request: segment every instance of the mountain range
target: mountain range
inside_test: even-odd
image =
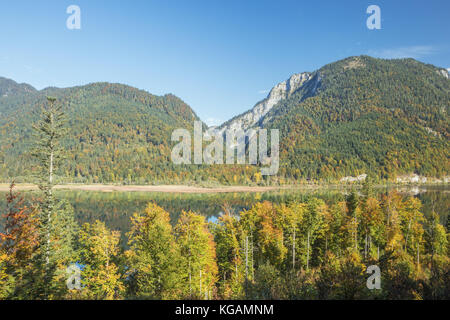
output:
[[[280,171],[276,177],[265,178],[260,176],[258,167],[246,165],[209,166],[205,165],[173,165],[170,159],[172,130],[179,128],[192,129],[194,120],[200,120],[191,107],[174,95],[157,96],[123,84],[97,83],[69,88],[47,88],[39,91],[27,84],[19,84],[10,79],[0,78],[0,180],[7,181],[14,177],[19,181],[31,181],[35,165],[28,151],[33,146],[32,123],[36,121],[47,96],[55,96],[68,117],[69,134],[63,142],[67,150],[67,160],[59,175],[67,182],[130,183],[184,183],[188,182],[229,184],[290,183],[309,180],[333,182],[348,176],[370,174],[381,180],[393,181],[401,175],[414,174],[441,179],[448,176],[450,153],[450,131],[448,114],[450,106],[450,83],[448,71],[413,59],[384,60],[359,55],[331,63],[315,71],[298,73],[273,87],[267,97],[248,111],[231,119],[218,127],[222,131],[229,128],[263,128],[280,130]]]

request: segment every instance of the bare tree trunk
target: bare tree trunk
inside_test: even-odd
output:
[[[246,236],[245,241],[245,260],[246,262],[245,261],[246,269],[246,281],[248,278],[248,236]]]
[[[190,261],[188,262],[189,264],[188,268],[189,270],[189,294],[191,297],[192,293],[192,281],[191,272]]]
[[[364,255],[365,260],[367,258],[367,254],[368,238],[367,234],[366,232],[365,240]]]
[[[310,239],[310,233],[308,230],[307,237],[307,263],[306,268],[308,271],[309,267],[309,255]]]
[[[50,241],[51,243],[50,236],[51,238],[50,231],[51,218],[52,212],[52,208],[53,204],[50,204],[51,208],[48,208],[47,217],[48,222],[47,233],[47,239],[46,258],[46,262],[47,266],[49,264],[50,248]],[[49,176],[49,187],[48,185],[49,190],[48,191],[50,198],[52,197],[52,190],[53,170],[53,150],[50,155]]]
[[[53,170],[54,154],[54,150],[53,136],[50,142],[50,148],[49,169],[48,188],[48,192],[50,199],[52,198],[53,178]],[[52,211],[53,207],[53,203],[50,203],[47,213],[47,218],[48,222],[47,227],[47,236],[46,261],[46,265],[50,264],[49,263],[50,251],[50,243],[51,241],[50,228]],[[54,120],[53,113],[51,113],[50,116],[50,126],[53,130]]]
[[[292,252],[293,257],[292,260],[292,267],[294,271],[295,269],[295,247],[296,235],[296,231],[294,227],[293,239]]]
[[[50,189],[51,191],[51,186],[53,182],[53,162],[54,156],[53,149],[50,154],[50,158],[49,171],[49,181]]]
[[[356,250],[358,249],[357,242],[357,224],[356,213],[355,211],[354,222],[355,229],[354,234],[355,251]]]
[[[389,195],[388,200],[388,208],[387,223],[387,227],[391,226],[390,225],[390,221],[391,209],[390,204],[391,206],[391,200]]]
[[[237,256],[235,252],[235,281],[237,284],[238,278],[238,269],[237,260]]]
[[[408,224],[408,228],[406,237],[405,242],[405,246],[404,250],[407,251],[407,246],[409,235],[411,223],[411,219],[410,219]]]
[[[417,245],[417,267],[419,268],[420,263],[420,259],[419,246],[419,242]]]
[[[189,258],[188,262],[189,276],[189,292],[190,298],[192,295],[192,282],[191,265],[191,260],[190,262],[191,256],[191,250],[189,247]],[[190,231],[188,228],[188,242],[190,242]]]
[[[251,233],[251,267],[252,275],[252,279],[254,279],[254,248],[253,237],[253,233]]]
[[[201,295],[202,292],[202,271],[200,268],[200,275],[199,286],[200,284],[199,289]]]
[[[109,251],[107,247],[106,249],[106,257],[107,255],[106,265],[107,269],[109,266]]]

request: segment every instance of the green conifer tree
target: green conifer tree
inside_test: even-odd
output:
[[[54,193],[55,177],[64,155],[61,140],[66,132],[65,124],[66,120],[61,105],[56,103],[56,98],[47,97],[47,103],[42,109],[41,119],[34,126],[37,146],[32,152],[38,162],[38,173],[39,187],[44,195],[40,204],[39,213],[39,243],[34,260],[36,266],[35,271],[33,295],[39,298],[47,299],[58,298],[64,295],[67,290],[65,283],[65,271],[69,263],[75,262],[76,256],[74,249],[74,237],[77,228],[73,210],[69,203],[58,201],[55,197]]]

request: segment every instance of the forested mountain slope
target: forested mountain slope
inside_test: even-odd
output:
[[[258,127],[280,129],[280,170],[277,176],[267,178],[261,177],[260,168],[248,165],[182,165],[173,165],[170,156],[172,147],[171,134],[175,128],[192,128],[196,115],[188,105],[174,95],[157,96],[122,84],[98,83],[65,89],[47,88],[39,91],[26,84],[18,84],[11,80],[0,77],[0,180],[5,181],[15,177],[20,181],[30,181],[34,167],[29,152],[33,147],[32,125],[37,119],[47,96],[55,96],[67,114],[69,133],[63,143],[68,152],[66,164],[60,173],[66,182],[141,183],[183,183],[191,181],[231,184],[263,183],[267,179],[272,183],[289,183],[302,180],[338,181],[343,177],[371,173],[379,178],[394,181],[398,176],[413,173],[441,179],[449,174],[450,144],[449,110],[450,106],[450,81],[446,70],[411,59],[384,60],[360,55],[329,64],[314,72],[296,74],[288,80],[277,85],[265,100],[255,105],[255,108],[227,122],[220,129],[242,125],[245,129]]]
[[[176,170],[170,162],[171,143],[170,139],[172,131],[176,128],[189,128],[193,126],[193,121],[198,118],[189,106],[174,95],[156,96],[135,88],[119,84],[95,83],[84,86],[63,89],[55,88],[47,88],[40,91],[32,90],[18,90],[22,87],[31,88],[26,85],[19,85],[10,80],[0,82],[0,92],[10,92],[0,98],[0,175],[2,179],[17,177],[21,180],[27,180],[32,174],[33,165],[29,152],[33,147],[32,125],[39,117],[41,107],[45,102],[47,96],[56,97],[58,102],[62,104],[68,120],[67,125],[69,131],[63,143],[67,150],[67,160],[61,174],[67,177],[69,181],[88,182],[147,182],[157,176],[165,176],[167,170]]]
[[[450,81],[445,70],[410,59],[387,60],[377,59],[366,56],[352,57],[327,65],[313,73],[310,80],[306,82],[296,92],[273,107],[261,121],[264,128],[276,128],[280,130],[281,165],[280,174],[289,178],[338,179],[344,176],[372,173],[381,178],[393,180],[398,175],[414,173],[431,177],[442,177],[448,175],[449,169],[450,143],[449,111],[450,105]]]
[[[34,92],[37,90],[31,86],[32,85],[24,84],[19,84],[14,81],[13,80],[2,77],[0,77],[0,97],[6,97],[9,95],[25,94],[30,92]]]

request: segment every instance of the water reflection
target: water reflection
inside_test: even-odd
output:
[[[292,201],[304,201],[311,197],[319,197],[330,203],[346,199],[344,195],[350,191],[344,188],[312,189],[310,190],[284,190],[259,193],[227,193],[205,194],[167,193],[133,192],[103,192],[81,191],[57,191],[56,196],[61,199],[67,199],[74,207],[77,220],[81,223],[102,220],[112,229],[119,230],[124,234],[129,230],[129,225],[131,214],[143,210],[148,202],[153,201],[170,213],[172,221],[176,221],[182,210],[191,210],[204,215],[210,221],[214,221],[222,211],[225,204],[233,213],[238,214],[241,210],[250,208],[256,202],[266,200],[276,203],[284,203]],[[449,200],[450,188],[445,186],[421,187],[395,187],[400,193],[417,197],[423,202],[422,212],[428,217],[434,210],[440,217],[441,223],[445,224],[449,210]],[[0,193],[0,208],[4,211],[6,203],[5,198],[6,193]],[[393,188],[375,188],[376,193],[387,193]],[[25,198],[29,200],[38,195],[34,192],[25,192]]]

